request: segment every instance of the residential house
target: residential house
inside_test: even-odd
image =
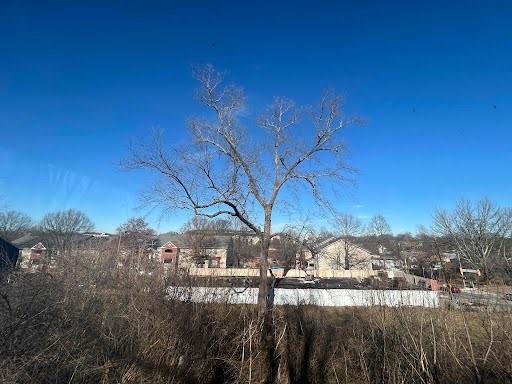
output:
[[[210,231],[191,231],[184,234],[174,235],[162,235],[158,237],[162,245],[158,248],[160,255],[160,259],[165,266],[177,268],[225,268],[234,266],[233,241],[231,235],[221,235],[215,234]]]
[[[12,242],[16,247],[20,249],[20,253],[19,264],[20,268],[35,271],[42,269],[49,264],[50,260],[49,255],[48,240],[39,235],[28,233]]]
[[[342,270],[348,265],[350,269],[367,270],[372,270],[372,253],[356,244],[348,241],[340,237],[331,236],[317,242],[306,249],[302,250],[302,257],[305,261],[307,270]]]
[[[400,258],[395,255],[389,254],[381,254],[379,255],[374,255],[371,260],[373,270],[388,270],[395,271],[403,269],[403,262]]]

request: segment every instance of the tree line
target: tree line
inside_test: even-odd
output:
[[[301,247],[312,247],[324,240],[333,237],[346,240],[343,244],[343,254],[332,263],[341,269],[357,268],[355,255],[358,247],[362,247],[377,255],[391,255],[398,259],[409,272],[432,276],[432,268],[435,263],[441,266],[445,254],[456,255],[455,263],[443,266],[444,274],[457,275],[460,267],[472,268],[479,271],[484,280],[512,277],[512,209],[501,207],[486,198],[476,202],[461,200],[452,210],[438,209],[433,213],[433,221],[428,229],[423,225],[415,235],[409,233],[393,234],[387,219],[381,214],[373,216],[366,225],[359,218],[349,213],[334,214],[329,227],[317,229],[307,225],[286,227],[271,240],[273,247],[279,249],[278,262],[281,266],[294,267]],[[86,214],[78,210],[72,209],[45,214],[38,223],[24,213],[12,210],[0,212],[0,236],[7,240],[13,241],[28,233],[43,235],[55,250],[66,251],[71,248],[76,234],[94,231],[94,224]],[[250,228],[235,220],[194,216],[179,229],[188,244],[196,248],[199,255],[204,247],[210,246],[216,234],[233,234],[233,250],[237,266],[248,260],[257,258],[261,245],[248,240],[246,235],[251,233]],[[119,245],[130,250],[156,246],[156,232],[141,216],[129,219],[118,227]],[[437,273],[432,277],[444,277]]]

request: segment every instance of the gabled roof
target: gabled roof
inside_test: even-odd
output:
[[[319,251],[336,242],[343,239],[340,237],[330,236],[330,237],[319,240],[318,241],[314,243],[312,248],[316,251]]]
[[[193,235],[182,234],[174,235],[165,234],[157,236],[162,246],[168,242],[170,242],[179,248],[192,248],[194,244],[195,239]],[[230,245],[232,241],[232,235],[206,235],[203,243],[202,247],[206,249],[227,249]]]
[[[32,248],[33,247],[39,243],[43,243],[43,246],[46,241],[42,236],[29,233],[28,233],[23,236],[13,241],[12,244],[13,244],[20,249]]]
[[[46,250],[46,247],[40,242],[39,241],[36,245],[31,248],[31,249],[36,250],[42,250],[40,251]]]
[[[347,240],[340,236],[336,237],[337,236],[330,236],[330,237],[323,239],[320,240],[313,244],[312,249],[313,251],[318,252],[322,251],[324,249],[330,245],[335,243],[341,240],[346,241],[354,247],[366,252],[370,254],[372,254],[372,252],[364,247],[349,240]]]

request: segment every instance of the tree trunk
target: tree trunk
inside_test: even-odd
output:
[[[267,272],[269,267],[268,262],[268,257],[270,245],[270,220],[265,219],[265,228],[260,241],[261,245],[260,254],[260,277],[259,281],[258,302],[258,311],[261,316],[265,314],[271,307],[273,303],[270,302],[269,297],[270,288],[269,285],[269,280],[267,276]]]
[[[483,279],[485,283],[485,284],[489,284],[490,276],[489,268],[488,266],[487,259],[488,258],[484,257],[482,259],[482,267],[483,271],[481,271]]]
[[[350,250],[348,249],[347,240],[345,240],[345,244],[344,248],[345,252],[345,259],[344,266],[345,270],[349,270],[350,268],[350,256],[349,254]]]
[[[258,312],[260,320],[262,323],[262,329],[261,350],[265,365],[267,368],[266,376],[264,382],[268,384],[274,383],[276,379],[279,366],[279,360],[276,355],[276,342],[274,332],[274,327],[273,318],[271,310],[273,306],[273,286],[270,288],[270,282],[267,274],[269,267],[268,259],[271,236],[271,216],[269,212],[266,212],[264,230],[260,238],[261,247],[260,252],[260,274],[258,298]]]
[[[265,314],[268,309],[268,305],[267,300],[269,292],[268,277],[267,278],[268,262],[267,258],[268,254],[268,248],[266,251],[263,246],[263,244],[260,253],[260,274],[258,296],[258,311],[260,315]]]
[[[260,236],[260,242],[261,246],[260,251],[260,261],[259,265],[260,269],[259,290],[258,295],[258,314],[261,316],[268,312],[273,306],[273,286],[270,288],[269,282],[269,278],[266,276],[269,269],[268,257],[271,240],[271,220],[272,206],[267,206],[265,209],[265,218],[263,232]]]

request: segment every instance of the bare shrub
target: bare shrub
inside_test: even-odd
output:
[[[276,341],[274,353],[268,354],[265,337],[269,336],[255,306],[217,303],[195,303],[166,289],[169,284],[184,287],[194,285],[189,276],[127,273],[114,267],[110,269],[108,260],[90,259],[69,255],[81,261],[70,273],[11,274],[0,286],[0,383],[220,383],[260,383],[272,377],[279,383],[509,383],[512,379],[512,319],[505,313],[450,311],[438,309],[372,307],[335,309],[310,306],[276,306],[271,313],[272,338]],[[104,259],[116,256],[105,253]]]

